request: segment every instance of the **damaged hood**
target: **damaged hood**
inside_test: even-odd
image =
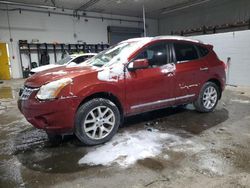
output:
[[[64,78],[70,78],[74,79],[76,77],[85,75],[90,73],[97,72],[99,69],[97,67],[89,66],[85,65],[87,66],[71,66],[73,67],[64,66],[58,67],[43,71],[37,73],[27,79],[25,83],[25,86],[37,88],[35,87],[41,87],[41,86],[50,82]]]

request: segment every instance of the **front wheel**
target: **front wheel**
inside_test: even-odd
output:
[[[120,124],[120,113],[117,107],[114,103],[109,100],[101,98],[97,98],[89,101],[83,104],[78,110],[76,115],[75,126],[75,133],[78,138],[82,142],[87,145],[95,145],[107,142],[112,138],[117,131]]]
[[[201,89],[200,93],[197,100],[194,103],[194,107],[195,107],[197,111],[202,112],[210,112],[214,110],[218,102],[219,98],[219,89],[217,85],[215,83],[211,82],[206,82]]]

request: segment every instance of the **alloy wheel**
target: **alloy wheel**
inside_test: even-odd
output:
[[[89,138],[93,139],[98,140],[102,139],[108,136],[113,129],[115,124],[115,115],[113,111],[108,107],[106,106],[98,106],[90,111],[87,115],[85,119],[83,127],[85,132]]]
[[[205,108],[209,110],[210,109],[211,109],[216,105],[218,96],[217,93],[216,89],[214,87],[210,86],[206,88],[203,94],[203,104]]]

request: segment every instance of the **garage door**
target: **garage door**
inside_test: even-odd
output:
[[[208,43],[214,45],[214,49],[219,57],[219,58],[225,62],[227,62],[228,57],[229,58],[231,59],[228,76],[228,83],[230,84],[237,85],[250,86],[250,75],[249,77],[250,69],[250,31],[248,30],[246,31],[241,31],[224,33],[208,35],[195,36],[193,38],[201,40],[205,43]]]
[[[124,40],[132,38],[141,37],[143,34],[143,29],[139,28],[132,28],[122,27],[108,26],[108,40],[110,45],[112,45],[120,42]]]

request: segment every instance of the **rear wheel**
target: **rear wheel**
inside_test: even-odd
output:
[[[210,112],[214,110],[218,102],[219,98],[219,89],[217,85],[214,83],[212,82],[208,82],[204,84],[201,90],[197,100],[194,103],[194,105],[197,111],[202,112]]]
[[[75,133],[78,138],[82,142],[87,145],[95,145],[99,144],[104,143],[111,139],[117,131],[120,124],[120,113],[117,107],[114,103],[109,100],[101,98],[97,98],[89,101],[83,104],[78,110],[76,115],[75,128]]]

